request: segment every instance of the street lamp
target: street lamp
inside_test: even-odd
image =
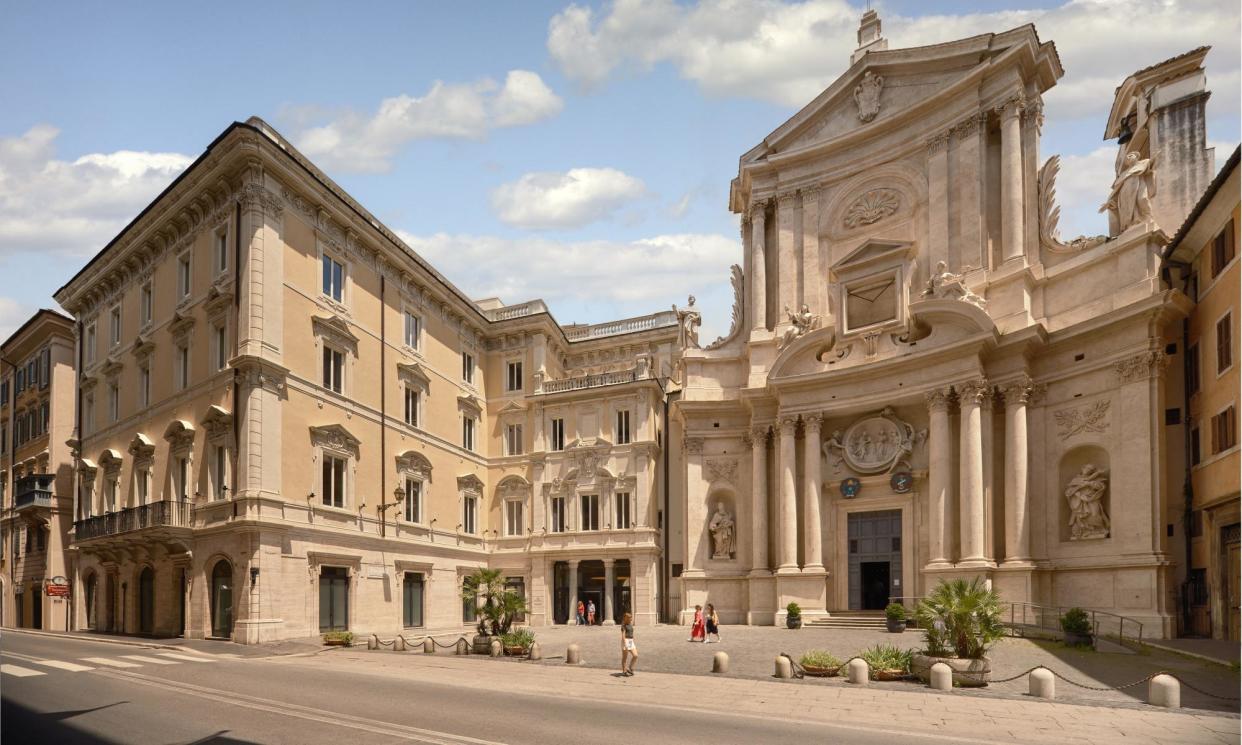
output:
[[[394,501],[390,503],[381,502],[378,506],[377,510],[381,518],[382,536],[386,535],[386,509],[401,505],[404,501],[406,496],[403,488],[399,485],[393,491]]]

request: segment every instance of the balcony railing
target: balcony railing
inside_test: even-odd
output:
[[[636,369],[630,369],[621,371],[602,373],[558,380],[544,381],[541,392],[545,394],[585,389],[632,382],[638,380]]]
[[[484,310],[484,314],[490,321],[502,321],[547,312],[547,308],[543,300],[534,300],[523,303]]]
[[[565,327],[564,331],[566,338],[570,341],[579,341],[643,331],[651,329],[677,326],[677,314],[672,311],[663,311],[657,313],[639,317],[591,325],[577,325]]]
[[[189,502],[173,501],[160,501],[94,517],[75,522],[75,540],[84,540],[120,534],[154,527],[189,527],[190,523],[191,506]]]
[[[33,474],[17,480],[15,486],[14,508],[19,510],[31,507],[51,507],[52,487],[55,478],[54,474]]]

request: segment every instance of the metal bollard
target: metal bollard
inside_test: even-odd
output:
[[[533,661],[537,661],[542,659],[542,653],[540,645],[536,642],[533,642],[529,649],[528,658]]]
[[[1029,676],[1029,694],[1034,697],[1049,699],[1055,699],[1055,678],[1052,672],[1047,669],[1041,668],[1032,671]]]
[[[723,674],[728,672],[729,664],[729,658],[727,653],[722,651],[714,654],[712,670],[713,673]]]
[[[373,634],[368,637],[367,642],[367,650],[375,650],[379,648],[379,640],[377,634]]]
[[[793,675],[791,660],[783,655],[775,657],[775,668],[774,677],[781,679],[791,679]]]
[[[575,665],[581,664],[579,644],[573,643],[567,646],[565,658],[566,664]]]
[[[852,684],[863,685],[867,685],[869,681],[869,666],[864,660],[858,659],[854,659],[849,662],[847,667],[848,673],[848,682]]]
[[[431,637],[427,637],[424,641],[423,646],[423,650],[424,654],[435,654],[435,645],[434,641]]]
[[[503,649],[500,640],[496,639],[492,639],[489,646],[490,656],[493,657],[501,657]]]
[[[407,647],[404,637],[399,635],[394,639],[394,643],[393,647],[394,651],[399,651],[401,652],[406,651]]]
[[[470,644],[466,639],[462,638],[457,641],[455,650],[457,655],[465,656],[470,654]]]
[[[1148,683],[1148,701],[1150,705],[1168,708],[1180,708],[1180,684],[1177,679],[1169,675],[1162,674],[1154,677]]]
[[[952,669],[946,664],[941,662],[933,664],[930,670],[930,688],[940,691],[951,691],[953,682],[952,677]]]

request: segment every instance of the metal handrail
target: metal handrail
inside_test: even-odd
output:
[[[191,504],[183,501],[164,500],[84,519],[75,522],[75,540],[82,540],[117,534],[154,527],[189,527]]]
[[[1049,630],[1060,630],[1060,619],[1071,607],[1061,606],[1048,606],[1019,601],[1001,601],[1009,606],[1008,621],[1003,623],[1012,630],[1024,627],[1031,627]],[[1133,618],[1106,611],[1083,608],[1089,615],[1093,632],[1093,644],[1101,635],[1101,626],[1106,623],[1112,625],[1110,619],[1116,619],[1116,637],[1119,643],[1125,645],[1127,624],[1132,625],[1131,638],[1141,646],[1143,637],[1143,623]],[[921,596],[890,596],[889,603],[898,602],[904,605],[915,605],[925,598]],[[1105,635],[1110,635],[1106,628]]]

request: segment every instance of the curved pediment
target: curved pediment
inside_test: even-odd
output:
[[[909,307],[909,313],[918,325],[930,330],[929,339],[935,337],[937,331],[952,328],[962,329],[968,333],[991,332],[996,330],[995,324],[987,312],[975,304],[962,299],[944,298],[925,298],[912,302]]]

